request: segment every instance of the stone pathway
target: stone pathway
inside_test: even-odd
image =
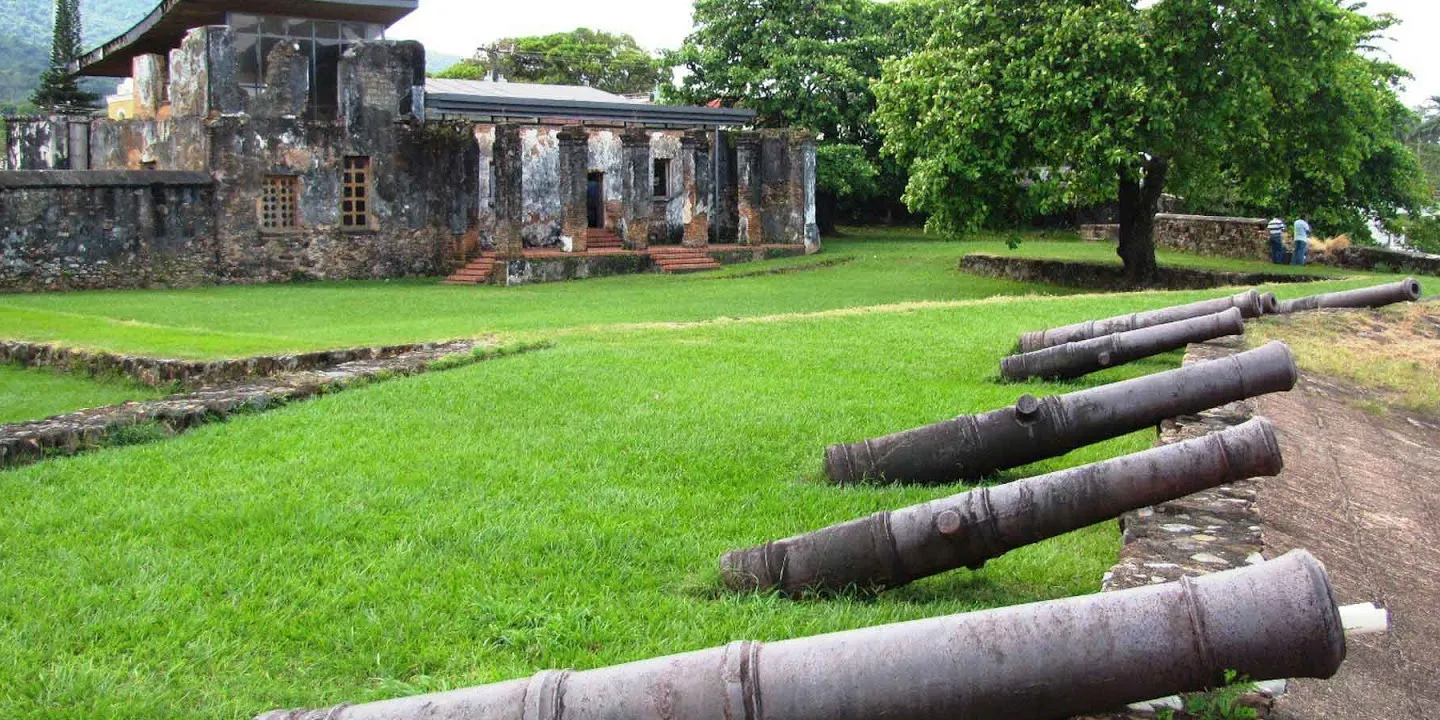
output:
[[[1258,506],[1265,526],[1265,555],[1272,558],[1298,546],[1308,549],[1326,564],[1342,604],[1374,601],[1390,610],[1392,626],[1389,634],[1350,639],[1348,658],[1338,677],[1328,681],[1296,681],[1276,705],[1273,717],[1285,720],[1359,720],[1440,717],[1440,425],[1433,419],[1409,416],[1396,409],[1380,417],[1359,409],[1354,401],[1366,399],[1364,391],[1307,374],[1296,392],[1262,398],[1258,409],[1275,423],[1288,466],[1280,478],[1265,483]]]
[[[235,413],[261,411],[326,392],[390,375],[403,376],[427,372],[435,361],[451,356],[470,356],[483,345],[474,341],[458,341],[445,343],[418,345],[397,354],[355,360],[324,368],[294,371],[210,387],[157,400],[90,409],[37,421],[0,427],[0,468],[29,464],[57,454],[72,454],[103,446],[117,429],[156,422],[169,432],[178,433],[206,423],[220,421]]]

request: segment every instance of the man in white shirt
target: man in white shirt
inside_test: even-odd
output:
[[[1289,264],[1289,257],[1284,242],[1284,234],[1286,223],[1282,218],[1276,217],[1270,221],[1267,228],[1269,236],[1269,242],[1273,264]]]
[[[1297,220],[1294,226],[1294,242],[1295,246],[1293,256],[1292,264],[1298,266],[1302,266],[1306,264],[1308,252],[1308,244],[1312,231],[1311,227],[1305,219],[1302,218]]]

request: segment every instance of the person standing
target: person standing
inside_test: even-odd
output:
[[[1289,257],[1284,242],[1284,235],[1286,224],[1284,219],[1277,217],[1269,221],[1268,228],[1270,250],[1273,264],[1289,264]]]
[[[1292,264],[1298,266],[1306,265],[1309,240],[1313,229],[1305,219],[1301,218],[1294,223],[1294,248]]]

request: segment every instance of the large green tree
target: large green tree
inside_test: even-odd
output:
[[[95,106],[99,98],[94,94],[79,89],[75,76],[69,71],[69,64],[81,56],[82,23],[79,0],[55,0],[54,25],[50,62],[32,99],[33,104],[43,110],[55,112],[87,111]]]
[[[1229,202],[1300,214],[1331,208],[1336,216],[1383,215],[1418,199],[1419,175],[1413,159],[1395,139],[1395,123],[1404,112],[1395,97],[1396,68],[1361,57],[1358,51],[1391,21],[1369,18],[1330,0],[1164,0],[1145,10],[1131,0],[933,0],[933,32],[922,50],[888,63],[877,89],[877,118],[886,136],[886,148],[911,169],[906,202],[930,214],[932,228],[945,232],[1107,200],[1118,203],[1121,237],[1119,252],[1133,280],[1144,283],[1156,272],[1152,219],[1167,188],[1203,207]]]
[[[884,60],[905,54],[928,33],[927,6],[916,2],[883,3],[870,0],[696,0],[694,13],[695,29],[679,50],[669,55],[671,62],[684,70],[682,81],[665,91],[668,101],[694,104],[719,103],[755,110],[760,127],[801,127],[815,131],[821,143],[820,188],[822,194],[859,200],[891,190],[898,197],[904,174],[896,164],[882,162],[881,137],[871,118],[876,106],[871,84],[879,78]]]
[[[615,34],[580,28],[573,31],[542,36],[503,39],[489,48],[482,48],[473,59],[463,61],[437,75],[442,78],[483,79],[499,76],[511,81],[545,84],[582,85],[620,94],[650,93],[669,78],[669,65],[643,48],[628,34]]]

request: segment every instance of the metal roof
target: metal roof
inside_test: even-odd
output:
[[[588,87],[501,82],[435,79],[426,82],[426,108],[429,115],[491,121],[535,121],[551,119],[567,121],[593,121],[667,126],[703,127],[740,126],[753,122],[756,113],[750,110],[650,104]]]
[[[127,32],[84,55],[73,66],[81,75],[127,77],[132,72],[131,59],[140,54],[164,54],[178,47],[187,32],[197,27],[225,24],[228,12],[322,20],[335,20],[383,24],[388,27],[417,9],[419,0],[163,0],[145,18]]]

